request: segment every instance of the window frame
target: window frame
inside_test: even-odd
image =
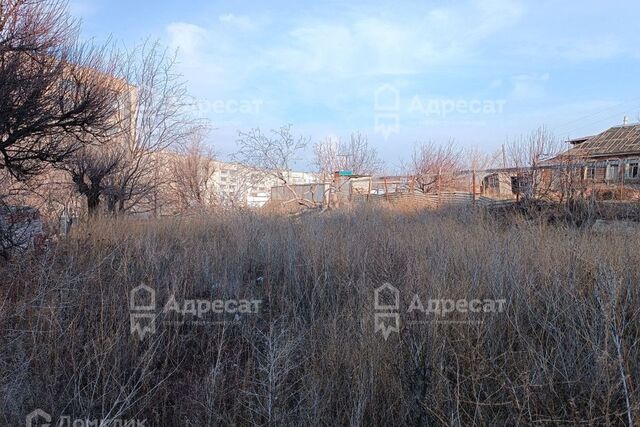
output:
[[[636,159],[630,159],[625,162],[625,179],[631,179],[631,180],[640,178],[640,160]],[[631,167],[629,167],[633,164],[635,164],[635,172],[636,172],[635,176],[630,176],[629,172],[631,171]]]
[[[607,181],[612,181],[621,179],[620,178],[620,164],[621,164],[620,160],[611,160],[609,161],[608,161],[606,166],[605,177]],[[612,178],[610,171],[613,169],[611,168],[615,165],[616,172],[614,176]]]

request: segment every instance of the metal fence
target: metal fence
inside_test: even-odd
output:
[[[317,184],[301,184],[271,187],[271,200],[279,202],[284,202],[297,199],[302,199],[321,204],[324,202],[326,184],[319,183]]]
[[[444,206],[469,205],[488,207],[505,206],[515,202],[515,198],[488,197],[477,192],[475,196],[471,191],[445,191],[423,192],[416,189],[408,179],[401,180],[397,179],[372,180],[370,177],[345,180],[344,185],[330,191],[335,192],[335,201],[351,203],[387,202],[392,203],[410,203],[429,208],[436,208]],[[330,184],[317,183],[272,187],[271,192],[271,200],[277,202],[287,202],[292,200],[301,199],[313,202],[322,205],[328,203]]]

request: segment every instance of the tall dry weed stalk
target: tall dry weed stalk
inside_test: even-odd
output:
[[[0,266],[0,425],[23,425],[26,414],[37,408],[73,419],[147,419],[149,425],[489,425],[504,424],[615,425],[639,422],[640,343],[639,316],[640,251],[636,248],[640,235],[601,233],[529,220],[506,222],[465,211],[402,213],[376,208],[290,218],[249,213],[152,221],[105,219],[88,224],[44,254],[15,258]],[[417,292],[422,298],[477,299],[506,299],[504,312],[478,314],[476,323],[409,323],[415,314],[402,312],[402,329],[387,340],[373,330],[373,290],[386,281],[398,288],[405,308]],[[154,288],[159,308],[173,295],[183,299],[256,299],[262,301],[259,312],[239,315],[212,324],[166,324],[158,317],[155,332],[142,340],[130,331],[129,291],[143,283]]]

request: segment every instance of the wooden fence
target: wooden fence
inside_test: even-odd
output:
[[[495,207],[506,206],[514,203],[515,199],[496,199],[480,195],[475,196],[469,192],[464,192],[448,191],[450,192],[430,193],[422,193],[418,192],[408,193],[402,193],[398,192],[383,194],[354,194],[351,201],[355,203],[380,202],[387,202],[393,204],[401,204],[405,203],[430,208],[437,208],[447,206],[469,206],[474,205],[484,207]]]

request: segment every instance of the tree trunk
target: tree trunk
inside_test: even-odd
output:
[[[97,214],[100,202],[100,195],[98,191],[91,190],[86,194],[87,200],[87,206],[88,212],[90,216],[94,216]]]

